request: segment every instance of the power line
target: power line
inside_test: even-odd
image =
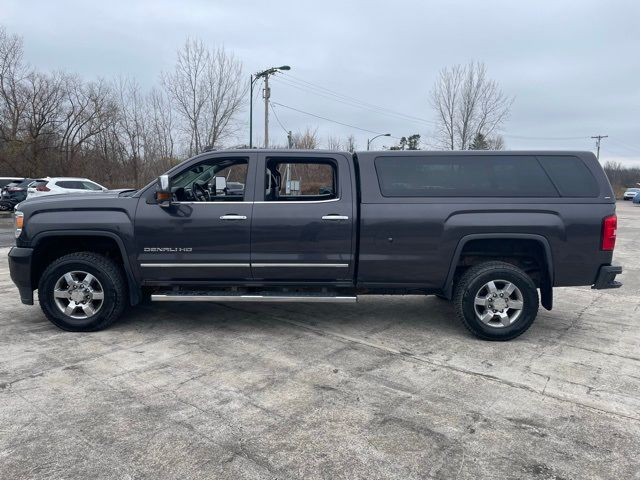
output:
[[[367,102],[352,96],[347,95],[306,80],[291,74],[286,78],[278,77],[277,81],[304,92],[309,93],[346,105],[371,111],[380,115],[405,120],[437,126],[438,122],[399,112],[391,109]],[[597,155],[599,159],[600,143],[602,139],[609,137],[601,135],[592,137],[584,136],[549,137],[506,134],[502,134],[503,137],[515,139],[551,141],[584,140],[591,138],[597,139]],[[325,117],[281,104],[275,103],[277,105],[308,115],[338,124],[370,133],[380,133],[358,127]],[[624,142],[616,141],[630,150],[632,148],[640,150],[640,147],[634,147],[624,144]]]
[[[519,139],[532,140],[585,140],[590,138],[586,136],[574,137],[547,137],[525,136],[519,135],[503,134],[502,136],[509,138]]]
[[[275,119],[276,117],[277,122],[287,135],[289,134],[289,132],[284,126],[280,120],[277,114],[275,109],[273,107],[273,102],[269,101],[269,103],[274,114]]]
[[[398,120],[408,121],[415,124],[427,124],[432,125],[425,120],[417,120],[405,115],[387,112],[353,102],[347,101],[324,94],[286,81],[282,82],[283,78],[279,78],[278,81],[285,84],[290,87],[297,89],[306,93],[310,93],[336,102],[348,106],[366,110],[382,116]]]
[[[434,125],[437,123],[433,121],[412,115],[407,114],[361,100],[354,97],[337,92],[299,78],[289,74],[287,79],[278,78],[278,80],[292,87],[326,98],[333,100],[337,102],[373,111],[380,114],[396,116],[406,120]]]
[[[609,141],[612,142],[616,143],[620,146],[629,150],[637,153],[640,152],[640,146],[635,145],[625,142],[619,140],[615,138],[609,138]]]
[[[286,105],[276,102],[274,102],[271,104],[285,108],[310,116],[327,121],[351,128],[352,128],[369,133],[377,134],[381,134],[381,132],[374,131],[342,122],[299,109]],[[397,139],[400,137],[391,137]]]

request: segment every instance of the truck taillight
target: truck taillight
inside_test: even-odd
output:
[[[43,192],[48,192],[51,190],[45,185],[40,185],[40,186],[35,187],[36,191]]]
[[[602,228],[601,249],[604,251],[613,251],[615,246],[616,241],[617,219],[616,214],[603,218]]]

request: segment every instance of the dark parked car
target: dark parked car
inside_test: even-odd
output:
[[[10,183],[17,182],[23,180],[23,178],[17,177],[0,177],[0,191],[7,185]]]
[[[0,211],[12,211],[15,206],[26,199],[27,195],[27,188],[34,180],[28,178],[9,183],[1,190],[0,197]]]
[[[24,304],[33,304],[33,291],[37,289],[41,308],[52,322],[65,330],[90,331],[107,327],[120,315],[127,303],[136,304],[146,297],[153,301],[270,302],[355,302],[360,294],[435,294],[453,301],[457,315],[469,330],[482,339],[507,340],[522,334],[533,323],[540,305],[551,310],[553,287],[588,285],[598,289],[620,287],[614,278],[622,269],[612,264],[617,222],[613,190],[595,156],[589,152],[444,152],[398,151],[345,153],[328,151],[234,150],[203,153],[184,162],[141,190],[38,198],[25,202],[16,214],[16,246],[9,253],[10,271]],[[235,179],[242,179],[243,188],[229,196],[226,181],[232,168]]]

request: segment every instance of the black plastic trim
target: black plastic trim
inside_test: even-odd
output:
[[[26,305],[33,305],[34,301],[33,290],[31,282],[31,267],[33,252],[33,248],[12,247],[8,254],[10,275],[12,280],[17,287],[19,291],[21,302]]]
[[[615,276],[622,273],[622,266],[607,265],[603,265],[599,269],[597,277],[592,289],[609,289],[620,288],[623,284],[620,282],[615,280]]]

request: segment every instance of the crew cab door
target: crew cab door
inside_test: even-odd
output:
[[[351,161],[347,156],[315,153],[266,153],[260,155],[256,177],[255,198],[252,227],[251,256],[253,280],[278,283],[341,283],[352,282],[354,269],[355,207],[354,178]]]
[[[155,189],[151,188],[139,202],[135,222],[135,237],[138,265],[141,278],[148,284],[160,282],[190,282],[223,283],[247,281],[251,279],[250,256],[250,233],[252,213],[256,155],[252,153],[226,153],[213,155],[191,163],[169,175],[174,199],[169,207],[163,208],[155,202]],[[215,190],[215,177],[223,177],[234,187],[219,191]]]

